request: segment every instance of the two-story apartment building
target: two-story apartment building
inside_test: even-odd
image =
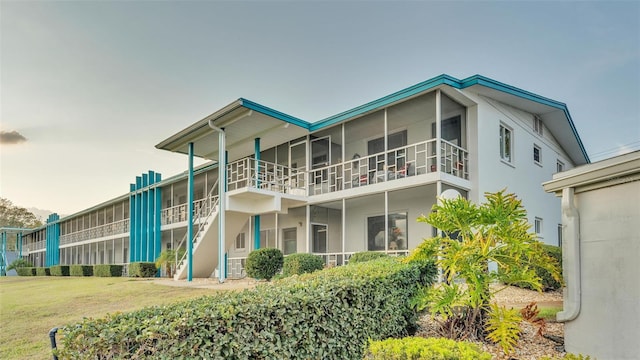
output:
[[[328,265],[343,265],[354,252],[370,250],[402,255],[435,232],[426,224],[416,222],[416,218],[430,209],[440,196],[460,195],[480,203],[484,194],[505,188],[522,198],[533,228],[543,242],[556,245],[561,241],[559,199],[544,192],[540,184],[557,172],[590,162],[565,104],[477,75],[461,80],[445,74],[320,121],[309,122],[241,98],[159,143],[156,148],[186,154],[187,172],[165,179],[152,171],[137,177],[125,195],[61,219],[53,215],[45,226],[24,235],[23,254],[37,265],[123,263],[154,260],[164,249],[186,249],[175,279],[211,276],[222,262],[221,278],[242,276],[244,260],[252,249],[275,246],[287,254],[302,252],[320,254]],[[212,161],[196,169],[192,165],[195,156]]]

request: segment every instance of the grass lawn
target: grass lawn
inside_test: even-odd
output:
[[[157,304],[165,304],[209,294],[216,290],[165,286],[155,284],[149,279],[83,277],[1,277],[0,282],[0,359],[51,359],[51,353],[48,333],[50,329],[79,321],[86,317],[101,317],[109,313],[130,311]]]

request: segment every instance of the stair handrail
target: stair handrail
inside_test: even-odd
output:
[[[194,216],[193,221],[194,225],[198,220],[198,226],[195,232],[194,232],[192,240],[195,239],[200,232],[204,227],[206,220],[212,213],[217,205],[220,197],[216,194],[218,189],[218,182],[217,179],[207,196],[207,201],[202,202],[198,208],[194,210]],[[184,261],[187,256],[187,250],[180,259],[178,259],[179,251],[175,251],[175,261],[176,271]],[[188,235],[188,230],[179,243],[176,249],[180,249],[185,242]],[[209,208],[207,212],[204,221],[200,215],[208,202]]]

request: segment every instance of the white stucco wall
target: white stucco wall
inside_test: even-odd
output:
[[[540,184],[551,179],[557,168],[557,160],[563,161],[567,170],[574,166],[546,127],[543,137],[535,133],[533,127],[534,115],[490,99],[470,94],[477,103],[477,121],[470,115],[470,139],[471,151],[478,151],[472,158],[477,158],[477,165],[471,163],[471,169],[475,171],[469,176],[474,185],[469,195],[470,200],[477,202],[484,201],[484,192],[495,192],[506,188],[508,192],[516,194],[522,201],[532,225],[535,217],[540,217],[543,221],[541,240],[551,245],[558,245],[558,226],[561,222],[560,199],[544,191]],[[499,130],[502,123],[512,130],[513,151],[511,164],[501,160]],[[541,148],[541,165],[533,161],[533,150],[534,144]],[[477,145],[473,139],[477,138]]]
[[[639,359],[640,353],[640,181],[632,182],[577,194],[577,205],[580,217],[581,276],[582,290],[580,314],[576,319],[565,324],[565,349],[570,352],[587,354],[598,359]]]

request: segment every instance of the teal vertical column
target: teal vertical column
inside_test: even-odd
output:
[[[137,175],[136,180],[136,191],[135,200],[136,220],[136,238],[135,247],[136,251],[133,258],[133,262],[139,261],[141,251],[140,246],[142,235],[142,206],[141,208],[142,197],[140,189],[142,188],[142,177]]]
[[[6,266],[7,268],[6,259],[6,244],[7,238],[6,231],[0,232],[0,276],[5,276],[6,274]]]
[[[188,270],[187,279],[190,283],[192,281],[193,271],[193,266],[192,262],[193,258],[193,211],[194,189],[194,169],[193,165],[194,149],[194,145],[191,141],[188,146],[188,216],[187,239],[187,245]]]
[[[144,261],[149,262],[154,261],[151,259],[155,251],[155,229],[156,231],[155,222],[155,187],[153,186],[155,182],[155,172],[150,170],[148,173],[149,186],[147,191],[148,195],[148,205],[147,220],[148,224],[147,243],[147,247],[144,254]]]
[[[59,219],[60,221],[60,217],[56,212],[55,216],[54,231],[54,244],[55,248],[54,257],[54,265],[59,265],[60,263],[60,224]]]
[[[155,261],[158,257],[162,251],[161,246],[161,216],[162,206],[161,187],[157,185],[154,191],[155,197],[155,209],[154,213],[155,217],[155,222],[154,220],[155,227],[154,236],[155,234],[154,243],[155,243],[153,256],[151,261]],[[155,173],[155,183],[161,183],[162,178],[160,173]]]
[[[254,143],[254,149],[256,164],[256,187],[260,188],[260,175],[259,177],[260,169],[260,138],[255,138]],[[254,250],[258,250],[260,247],[260,215],[254,215]]]
[[[129,263],[134,262],[135,251],[137,230],[136,214],[135,199],[136,184],[130,184],[129,207],[129,219],[130,223],[129,234]]]
[[[50,228],[50,223],[52,220],[51,214],[50,214],[46,222],[45,233],[45,267],[51,266],[52,260],[51,254],[52,254],[51,248],[52,242],[51,236],[52,232]]]
[[[59,232],[60,227],[59,222],[59,215],[55,213],[52,214],[50,214],[47,220],[47,224],[45,230],[45,266],[49,267],[50,266],[59,265]]]
[[[148,174],[142,174],[142,182],[143,188],[141,192],[141,234],[142,232],[141,240],[139,244],[140,248],[139,256],[137,261],[142,261],[146,258],[146,254],[148,243],[148,231],[149,233],[148,224],[148,192],[147,186],[149,185],[148,180],[149,182]]]

